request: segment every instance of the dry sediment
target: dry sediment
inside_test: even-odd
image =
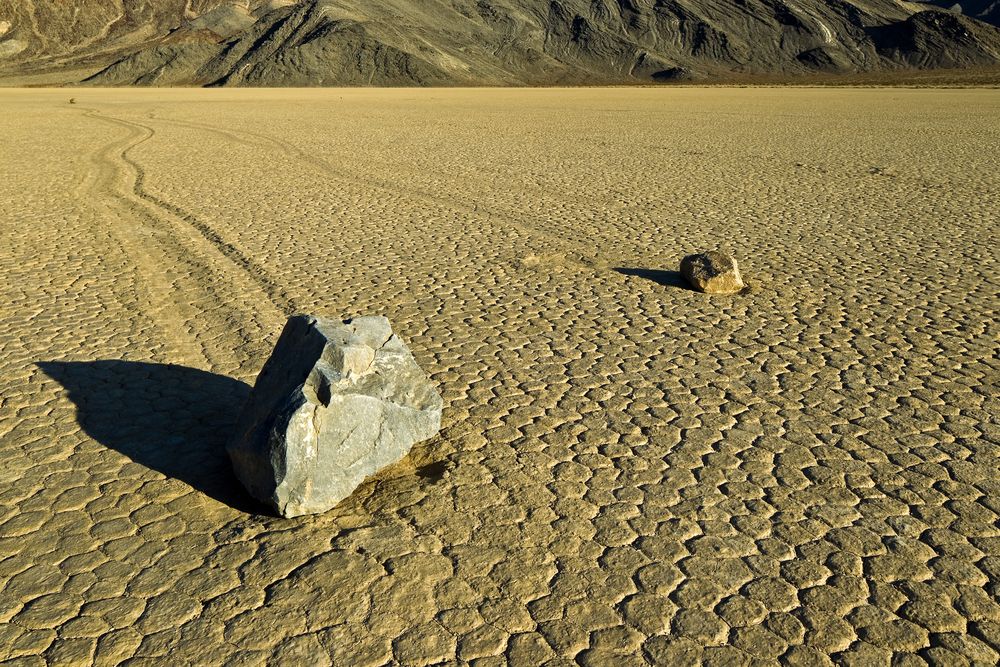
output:
[[[3,91],[5,149],[0,157],[0,354],[0,656],[32,664],[149,659],[296,663],[319,655],[350,664],[427,664],[444,661],[640,664],[888,661],[997,663],[1000,646],[996,321],[998,180],[997,90],[568,90],[73,91]],[[240,492],[223,452],[236,412],[289,311],[345,316],[375,311],[387,315],[445,397],[444,430],[326,515],[292,520],[268,518]],[[751,291],[722,301],[685,289],[674,269],[681,255],[732,238]]]

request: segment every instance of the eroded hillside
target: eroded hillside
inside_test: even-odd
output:
[[[417,0],[385,0],[375,3],[352,0],[279,0],[244,2],[192,0],[44,3],[25,0],[0,0],[0,75],[58,71],[84,71],[86,82],[104,85],[424,85],[602,83],[698,79],[737,74],[807,74],[811,72],[865,72],[904,68],[978,67],[1000,65],[1000,29],[964,15],[927,5],[888,0]]]

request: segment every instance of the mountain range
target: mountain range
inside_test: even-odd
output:
[[[342,85],[525,85],[634,83],[717,79],[736,76],[874,72],[892,70],[998,66],[1000,57],[1000,0],[967,0],[958,4],[905,2],[901,0],[379,0],[75,0],[71,2],[0,0],[0,77],[65,72],[66,81],[102,85],[303,86]]]

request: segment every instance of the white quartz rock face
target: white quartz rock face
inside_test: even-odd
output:
[[[384,316],[366,316],[343,321],[299,315],[289,319],[272,354],[261,371],[238,421],[236,435],[228,449],[236,475],[253,496],[273,508],[280,516],[291,517],[328,511],[348,496],[367,477],[404,457],[415,443],[428,439],[440,431],[442,398]]]

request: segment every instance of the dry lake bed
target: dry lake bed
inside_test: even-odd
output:
[[[1000,180],[1000,90],[670,88],[538,90],[3,90],[0,94],[0,655],[16,664],[473,665],[895,664],[992,665],[1000,659],[1000,457],[998,331]],[[443,430],[323,516],[272,518],[245,496],[223,451],[238,412],[286,317],[296,311],[335,317],[386,315],[444,396]],[[750,290],[732,297],[687,290],[676,271],[685,253],[718,247],[735,253]]]

